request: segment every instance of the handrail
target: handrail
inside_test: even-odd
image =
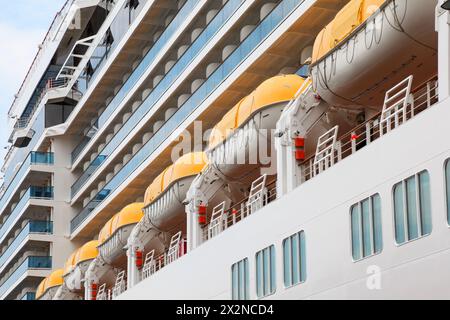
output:
[[[5,263],[11,255],[14,250],[16,250],[20,243],[22,243],[25,238],[29,235],[34,234],[43,234],[48,235],[53,233],[53,221],[40,221],[32,220],[27,223],[21,230],[20,232],[7,247],[5,251],[0,254],[0,269],[3,269]]]
[[[48,79],[48,80],[45,87],[43,88],[39,94],[38,98],[34,104],[32,108],[30,113],[26,114],[26,116],[19,118],[16,122],[14,129],[20,129],[27,128],[36,111],[43,100],[46,94],[50,91],[54,89],[63,88],[68,81],[67,79]]]
[[[344,137],[352,135],[353,132],[358,131],[362,129],[366,129],[367,123],[376,121],[376,120],[380,118],[381,114],[381,110],[380,112],[374,115],[363,123],[355,127],[354,128],[338,137],[338,141],[342,141]],[[415,87],[413,91],[412,92],[413,95],[417,94],[427,87],[431,82],[436,81],[438,80],[437,76],[432,77]],[[303,165],[309,162],[313,159],[315,158],[315,154],[312,154],[301,163],[301,165]],[[420,95],[414,98],[417,100],[422,97],[424,95]],[[433,88],[431,89],[437,89],[437,87]],[[429,97],[432,98],[434,97]]]
[[[17,177],[19,177],[21,172],[25,166],[27,166],[39,164],[44,164],[53,165],[54,163],[54,153],[36,152],[31,151],[33,152],[30,152],[22,163],[20,167],[12,176],[9,182],[10,183],[5,184],[5,181],[2,186],[2,190],[0,190],[0,205],[0,216],[2,212],[3,199],[4,195],[8,189],[12,184]],[[45,161],[41,161],[37,160],[39,155],[45,155],[46,159]]]
[[[333,157],[336,157],[335,163],[339,162],[363,148],[369,144],[382,137],[382,133],[379,126],[381,117],[381,113],[378,114],[368,120],[345,134],[339,137],[337,144],[336,153]],[[419,114],[431,107],[438,102],[438,84],[436,78],[431,78],[433,79],[417,87],[413,92],[414,100],[414,106],[408,111],[406,111],[406,116],[404,120],[400,121],[391,120],[388,125],[394,130],[403,124],[412,119]],[[302,175],[302,182],[312,179],[315,175],[313,171],[313,162],[315,155],[314,153],[299,165],[303,168]]]
[[[55,16],[42,42],[39,47],[39,49],[34,58],[24,79],[9,110],[9,114],[14,107],[20,97],[22,91],[26,85],[29,80],[32,73],[36,68],[42,55],[45,50],[47,43],[54,40],[52,38],[54,34],[53,30],[58,24],[58,28],[61,21],[61,25],[66,17],[68,13],[68,9],[71,7],[75,0],[67,0],[59,12]]]

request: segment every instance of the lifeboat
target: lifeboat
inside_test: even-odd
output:
[[[224,202],[227,207],[237,203],[245,198],[253,181],[265,174],[270,175],[276,175],[276,159],[272,154],[274,147],[274,131],[285,107],[306,88],[311,85],[309,81],[297,75],[278,75],[263,82],[249,95],[243,99],[228,112],[217,124],[211,132],[207,151],[208,165],[194,181],[189,189],[187,197],[187,211],[193,214],[201,211],[204,206],[211,209]],[[202,217],[200,224],[206,223]]]
[[[171,236],[181,231],[186,234],[186,217],[184,201],[188,190],[194,179],[206,167],[206,155],[202,152],[195,152],[182,156],[173,164],[164,170],[149,186],[146,191],[145,196],[144,216],[133,231],[132,235],[129,240],[129,246],[137,247],[141,250],[149,251],[154,249],[157,254],[164,252],[170,240]]]
[[[72,253],[66,261],[63,274],[64,282],[55,295],[53,299],[56,300],[78,300],[82,299],[82,292],[84,289],[82,282],[84,281],[85,274],[90,264],[98,255],[98,242],[96,239],[92,241],[88,242]]]
[[[91,285],[105,284],[109,287],[114,286],[117,276],[121,270],[125,270],[127,265],[127,260],[126,253],[124,249],[127,243],[128,238],[131,232],[136,225],[143,217],[143,209],[144,203],[132,203],[123,208],[120,212],[113,216],[104,226],[99,233],[98,242],[98,256],[90,262],[87,268],[85,278],[85,295],[86,299],[94,299],[93,292],[89,289]]]
[[[400,82],[412,74],[414,78],[414,86],[420,85],[435,75],[437,68],[437,36],[434,25],[434,17],[437,0],[424,1],[412,0],[351,0],[336,16],[334,20],[319,33],[314,44],[311,68],[311,74],[315,91],[331,106],[350,108],[368,108],[379,111],[382,107],[386,92]]]
[[[106,224],[100,232],[99,237],[99,247],[98,245],[99,254],[104,262],[108,264],[112,264],[119,258],[124,255],[124,247],[126,246],[128,238],[135,225],[142,219],[144,203],[134,203],[125,207],[109,221]]]
[[[265,167],[269,168],[272,164],[271,159],[273,147],[272,134],[284,108],[296,95],[305,82],[302,77],[295,75],[279,75],[265,81],[260,85],[249,95],[243,99],[227,113],[213,129],[210,136],[207,154],[210,165],[221,176],[230,181],[238,181],[242,183],[249,184],[261,175],[260,168]]]
[[[58,290],[63,284],[64,281],[63,278],[64,269],[59,269],[54,271],[46,278],[40,283],[37,289],[36,296],[36,300],[52,300]]]

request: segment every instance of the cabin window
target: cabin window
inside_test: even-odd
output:
[[[447,215],[447,219],[449,226],[450,224],[450,159],[446,161],[445,168],[446,186],[446,197]]]
[[[275,261],[275,248],[272,244],[272,246],[260,251],[256,254],[256,285],[258,299],[275,293],[276,289],[276,284]]]
[[[248,259],[246,258],[232,265],[232,300],[245,300],[249,299],[249,272]]]
[[[350,213],[351,217],[351,239],[353,260],[357,261],[380,253],[383,247],[382,238],[381,209],[381,197],[377,194],[352,206]]]
[[[290,287],[306,281],[306,244],[304,231],[302,231],[288,238],[283,241],[283,253],[284,275],[284,283],[285,287]]]
[[[430,188],[430,179],[428,171],[424,171],[403,181],[395,185],[393,190],[394,196],[394,209],[395,231],[395,236],[397,244],[402,244],[422,237],[431,234],[432,230],[431,211]]]

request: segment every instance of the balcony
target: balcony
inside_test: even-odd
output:
[[[36,296],[35,292],[27,292],[25,295],[24,294],[20,300],[25,301],[31,301],[35,300]]]
[[[171,68],[167,73],[151,91],[145,99],[135,109],[135,110],[106,144],[99,152],[76,182],[72,185],[71,192],[72,198],[76,196],[78,192],[86,182],[102,165],[108,157],[112,155],[120,144],[140,122],[144,116],[152,110],[156,104],[173,85],[175,82],[186,69],[191,68],[194,60],[234,14],[240,8],[243,3],[241,0],[231,0],[226,3],[198,37]],[[149,52],[135,72],[130,78],[130,84],[125,84],[93,126],[100,129],[103,126],[131,88],[133,84],[147,68],[157,54],[161,47],[172,34],[172,25],[179,26],[198,1],[188,1],[182,9],[177,17],[173,20],[171,25],[166,29],[161,38]],[[76,161],[88,140],[77,147],[72,155],[72,159]]]
[[[37,234],[42,235],[49,235],[53,233],[53,223],[50,221],[30,221],[15,238],[5,251],[1,254],[0,259],[0,269],[4,266],[7,261],[12,255],[29,236]]]
[[[36,93],[36,98],[32,100],[31,105],[29,105],[29,110],[18,119],[15,124],[14,129],[9,139],[13,146],[19,148],[26,148],[35,137],[39,139],[45,129],[44,120],[40,114],[35,114],[38,110],[42,111],[45,107],[40,107],[42,103],[46,103],[51,100],[54,101],[64,99],[72,104],[76,104],[81,98],[81,93],[76,88],[68,89],[64,88],[67,84],[67,80],[63,79],[62,80],[48,79],[44,87],[37,92]],[[37,131],[35,122],[38,122],[38,129]]]
[[[4,210],[12,195],[13,195],[17,188],[31,169],[32,166],[40,165],[45,166],[50,166],[54,164],[54,153],[30,152],[27,157],[14,175],[13,167],[11,164],[5,175],[5,180],[9,180],[10,182],[2,187],[3,191],[1,195],[0,204],[0,215]]]
[[[52,200],[54,196],[53,193],[53,187],[41,187],[31,186],[24,194],[20,200],[14,208],[11,213],[3,224],[0,228],[0,242],[3,241],[7,233],[15,224],[19,219],[22,214],[31,200]]]
[[[52,266],[52,258],[48,256],[30,256],[25,259],[20,265],[8,278],[1,281],[0,288],[0,299],[4,299],[8,291],[14,289],[16,282],[20,281],[24,279],[28,276],[30,272],[37,270],[37,271],[46,270],[51,270]]]
[[[291,0],[282,0],[260,23],[245,39],[206,80],[177,110],[134,155],[111,179],[99,192],[102,196],[102,201],[95,197],[71,222],[71,232],[74,233],[77,228],[89,217],[96,207],[114,191],[120,187],[124,181],[138,169],[170,136],[234,71],[241,64],[256,50],[273,31],[303,3],[303,1]],[[151,109],[158,97],[153,96],[151,93],[143,104],[129,119],[106,148],[112,152],[111,148],[116,149],[117,145],[124,140],[131,130],[136,127],[147,111]],[[170,82],[166,83],[163,79],[160,83],[164,83],[162,90],[166,90],[170,86]],[[227,5],[233,2],[228,1]]]
[[[102,128],[110,118],[114,112],[122,102],[130,91],[136,85],[147,69],[155,60],[170,39],[177,31],[184,22],[199,1],[197,0],[189,0],[181,9],[176,16],[144,57],[138,66],[124,83],[118,92],[97,119],[93,121],[93,124],[84,130],[87,134],[73,151],[72,154],[72,163],[75,163],[89,142],[93,139],[97,132],[98,128]],[[103,49],[104,52],[98,56],[103,56],[108,54],[107,50]],[[105,60],[102,58],[100,64]],[[97,70],[98,66],[94,69]]]

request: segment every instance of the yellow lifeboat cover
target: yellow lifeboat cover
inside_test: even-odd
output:
[[[118,213],[111,218],[100,231],[98,240],[96,248],[97,247],[105,242],[119,229],[125,226],[132,224],[138,223],[142,218],[144,214],[143,209],[144,203],[133,203],[125,207]]]
[[[98,240],[99,244],[101,244],[103,243],[111,236],[112,232],[111,233],[112,227],[112,223],[115,216],[109,220],[104,226],[101,230],[99,234]]]
[[[144,205],[146,206],[150,205],[153,201],[175,182],[183,178],[196,175],[200,173],[203,170],[207,163],[206,155],[202,152],[193,152],[185,155],[181,157],[173,164],[164,170],[149,186],[146,191]]]
[[[144,203],[132,203],[123,208],[116,216],[112,223],[111,231],[111,235],[119,229],[125,226],[138,223],[144,215],[143,210]]]
[[[50,274],[46,281],[44,289],[44,293],[48,290],[55,287],[61,286],[63,283],[64,282],[63,277],[64,270],[62,269],[57,269]]]
[[[75,260],[77,253],[79,249],[77,249],[72,253],[66,261],[64,268],[64,275],[66,275],[71,272],[73,268],[75,265]]]
[[[193,152],[182,156],[171,166],[165,171],[163,185],[163,191],[170,187],[171,184],[182,178],[196,175],[200,173],[206,165],[207,162],[205,152]]]
[[[270,78],[262,83],[249,95],[243,99],[229,111],[213,129],[210,136],[209,143],[209,149],[212,149],[228,138],[232,133],[249,119],[254,113],[263,108],[278,103],[286,102],[293,99],[305,81],[302,77],[294,74],[289,75],[281,75]]]
[[[95,259],[98,255],[98,251],[97,246],[98,248],[99,243],[96,239],[92,241],[88,242],[81,247],[77,252],[75,256],[74,262],[74,266],[75,266],[82,262],[91,260]]]
[[[40,283],[37,288],[36,295],[36,299],[38,299],[45,293],[45,289],[47,280],[47,278],[44,278]]]
[[[319,34],[316,39],[314,44],[312,62],[314,63],[320,59],[337,46],[357,28],[362,24],[380,8],[385,2],[385,0],[351,0],[348,4],[341,9],[336,16]]]
[[[145,205],[147,205],[154,201],[158,196],[162,193],[164,184],[164,177],[167,170],[171,168],[171,166],[167,168],[162,172],[162,173],[157,176],[149,186],[146,191],[144,199]]]
[[[226,139],[233,133],[237,126],[237,119],[239,108],[242,103],[246,103],[247,97],[245,97],[229,111],[225,115],[216,125],[212,130],[209,140],[209,146],[215,146],[219,144]]]

